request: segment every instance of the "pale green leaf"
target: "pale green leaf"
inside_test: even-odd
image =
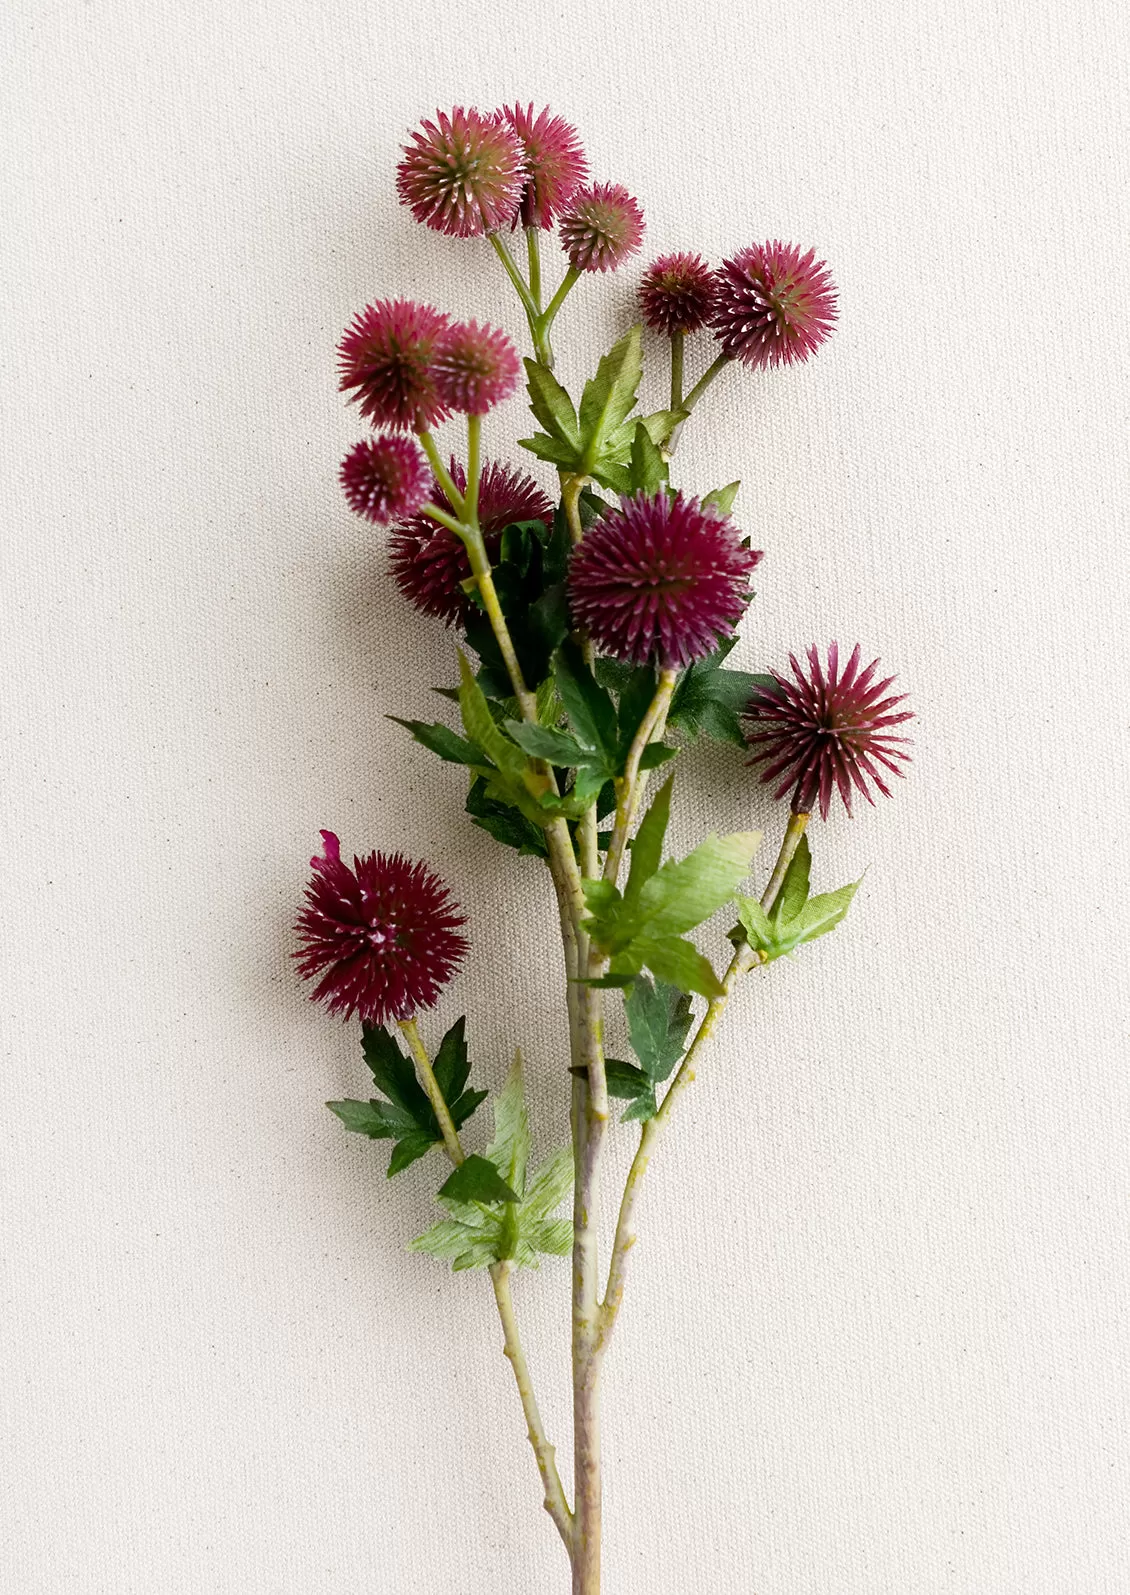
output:
[[[574,406],[567,392],[548,368],[527,357],[524,361],[527,377],[527,388],[532,413],[546,433],[577,450],[580,445],[581,435]]]
[[[701,924],[733,896],[737,887],[746,876],[760,840],[760,832],[739,832],[724,836],[710,836],[682,860],[667,862],[644,886],[637,904],[639,917],[649,939],[681,934]]]
[[[730,514],[737,493],[740,487],[740,480],[736,480],[721,488],[716,489],[708,493],[702,500],[703,506],[713,506],[726,515]]]
[[[535,1250],[544,1254],[558,1256],[568,1256],[572,1250],[574,1234],[571,1221],[566,1219],[559,1220],[536,1220],[522,1230],[522,1238]],[[521,1251],[515,1253],[521,1262]]]
[[[495,1137],[485,1153],[505,1180],[521,1198],[524,1191],[530,1140],[528,1117],[524,1095],[522,1056],[517,1048],[504,1088],[494,1102]]]
[[[807,835],[803,834],[789,865],[771,915],[776,930],[786,927],[801,913],[808,899],[811,862],[811,854]]]
[[[544,1219],[554,1212],[572,1188],[574,1176],[572,1148],[564,1147],[542,1164],[530,1182],[519,1212],[519,1225],[525,1233],[528,1220]]]
[[[585,472],[589,475],[604,453],[606,440],[613,431],[622,424],[635,406],[637,390],[642,373],[641,328],[637,323],[600,359],[595,376],[585,385],[580,405],[579,420]]]
[[[664,841],[669,821],[674,775],[666,780],[654,797],[631,845],[630,852],[630,867],[624,895],[625,903],[632,908],[638,903],[645,884],[655,876],[661,865]]]

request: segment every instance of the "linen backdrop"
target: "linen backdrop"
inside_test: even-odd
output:
[[[329,1595],[355,1588],[398,1595],[540,1595],[565,1587],[486,1284],[403,1249],[432,1216],[435,1162],[387,1182],[384,1148],[346,1134],[322,1102],[365,1091],[356,1033],[312,1008],[289,966],[294,912],[318,831],[432,860],[470,912],[474,951],[441,1016],[467,1011],[477,1080],[497,1087],[516,1041],[526,1053],[539,1154],[567,1134],[551,896],[535,865],[499,851],[463,818],[461,784],[383,715],[431,717],[453,670],[452,637],[412,613],[389,582],[384,537],[346,511],[335,481],[341,452],[364,431],[335,391],[335,340],[367,300],[406,293],[522,332],[516,304],[487,245],[437,239],[396,204],[392,169],[408,126],[452,103],[548,102],[579,125],[597,178],[625,182],[647,212],[646,251],[615,277],[581,284],[558,323],[561,376],[574,387],[631,317],[637,271],[654,254],[782,237],[818,249],[841,288],[841,327],[804,368],[719,381],[684,440],[677,477],[698,492],[740,476],[736,515],[765,554],[738,661],[762,669],[812,641],[861,642],[898,673],[918,713],[913,769],[891,802],[814,827],[817,885],[864,879],[845,927],[743,989],[649,1174],[627,1299],[605,1376],[609,1595],[1117,1595],[1130,1587],[1127,1517],[1126,653],[1128,25],[1116,0],[862,0],[781,6],[342,0],[11,0],[4,13],[3,388],[5,886],[1,1587],[15,1595]],[[674,841],[784,818],[731,750],[681,760]],[[567,1460],[567,1264],[518,1279],[517,1302],[548,1426]],[[529,423],[519,394],[488,421],[489,450],[510,459]],[[648,395],[661,400],[660,349],[649,342]],[[616,1131],[613,1171],[622,1173],[633,1135]]]

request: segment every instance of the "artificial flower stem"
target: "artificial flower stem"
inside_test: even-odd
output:
[[[582,275],[581,270],[574,266],[569,266],[559,286],[541,316],[544,331],[548,334],[556,317],[570,292]]]
[[[603,1352],[622,1301],[628,1256],[636,1241],[635,1212],[639,1190],[655,1146],[681,1094],[695,1080],[698,1055],[710,1039],[739,979],[760,962],[760,955],[744,941],[738,945],[722,981],[722,992],[710,1000],[705,1014],[656,1115],[643,1126],[639,1146],[627,1177],[617,1224],[604,1299],[600,1309],[598,1355]],[[808,823],[808,814],[791,814],[774,869],[760,902],[767,914],[772,909]]]
[[[452,1163],[457,1167],[464,1162],[465,1156],[453,1121],[427,1052],[420,1037],[414,1016],[397,1022],[407,1042],[418,1073],[438,1122],[446,1151]]]
[[[526,237],[529,284],[530,295],[539,313],[541,308],[541,270],[539,228],[528,226],[525,230]]]
[[[464,508],[464,499],[440,457],[433,435],[425,428],[416,433],[438,483],[455,511],[456,516],[462,516]]]
[[[573,1537],[573,1518],[556,1463],[555,1449],[548,1439],[537,1403],[517,1324],[510,1281],[512,1265],[508,1260],[492,1264],[489,1269],[504,1337],[504,1354],[511,1363],[527,1424],[528,1437],[536,1459],[544,1490],[544,1505],[571,1556]]]
[[[673,412],[683,409],[684,354],[685,334],[682,330],[674,332],[671,336],[671,390],[670,407]]]
[[[510,252],[508,245],[499,233],[495,232],[487,235],[491,244],[503,265],[520,298],[532,327],[540,315],[539,306],[531,295],[530,290]]]
[[[636,807],[636,794],[640,763],[645,750],[652,739],[662,717],[664,723],[678,677],[675,670],[665,669],[660,672],[656,692],[635,734],[626,759],[623,775],[615,781],[617,803],[614,825],[604,866],[603,879],[615,885],[626,845],[629,830]]]
[[[467,420],[468,449],[466,477],[466,488],[464,498],[464,519],[469,526],[478,530],[478,507],[481,466],[481,415],[468,413]]]
[[[682,419],[676,423],[664,444],[667,454],[673,454],[690,413],[710,385],[726,366],[731,363],[732,357],[721,353],[714,361],[677,407],[683,412]]]
[[[582,541],[584,532],[580,514],[579,500],[586,478],[582,475],[576,475],[563,472],[560,475],[563,505],[572,542],[575,546]]]

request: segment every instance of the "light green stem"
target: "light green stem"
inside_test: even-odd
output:
[[[414,1017],[397,1022],[407,1041],[418,1073],[438,1122],[446,1151],[452,1163],[457,1167],[463,1163],[465,1158],[456,1129],[426,1050],[419,1035],[416,1021]]]
[[[665,451],[669,457],[674,453],[690,413],[716,377],[731,363],[731,357],[721,353],[714,361],[678,406],[684,413],[683,419],[676,424],[665,443]]]
[[[481,431],[482,417],[477,414],[467,414],[468,455],[467,460],[467,484],[464,499],[464,519],[467,525],[478,531],[478,508],[481,462]]]
[[[540,235],[538,228],[533,226],[525,228],[526,238],[530,295],[539,311],[541,306],[541,280]]]
[[[417,435],[437,481],[448,499],[457,517],[462,517],[464,513],[464,499],[443,462],[439,454],[434,438],[428,430],[422,428]]]
[[[497,233],[492,233],[487,235],[491,244],[502,263],[513,285],[517,291],[532,327],[534,322],[539,319],[540,311],[503,237]]]
[[[671,396],[670,407],[672,411],[679,411],[683,406],[682,394],[684,375],[684,354],[685,334],[680,330],[671,335]]]
[[[639,777],[639,767],[644,751],[651,741],[661,719],[665,720],[677,679],[677,671],[664,669],[660,673],[656,692],[635,734],[626,760],[623,775],[615,781],[617,804],[614,824],[603,872],[604,880],[616,884],[629,831],[637,805],[637,785]]]

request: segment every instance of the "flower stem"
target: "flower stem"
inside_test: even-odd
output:
[[[559,286],[542,315],[543,330],[548,333],[566,298],[581,276],[581,270],[571,265],[567,270]]]
[[[464,519],[468,525],[478,530],[478,507],[481,461],[481,415],[468,413],[467,420],[468,454],[467,461],[467,484],[464,499]]]
[[[731,357],[721,353],[682,400],[679,407],[684,413],[683,419],[678,422],[672,430],[665,444],[666,451],[669,455],[674,453],[689,415],[699,400],[714,380],[731,361]]]
[[[654,696],[634,736],[625,764],[624,773],[615,783],[617,803],[614,825],[604,866],[603,879],[615,885],[620,868],[629,830],[637,804],[636,800],[640,761],[661,720],[665,720],[677,679],[677,671],[662,669]]]
[[[539,306],[535,301],[504,239],[497,233],[491,233],[487,235],[491,244],[502,263],[519,296],[532,327],[540,315]]]
[[[464,500],[439,454],[434,438],[428,430],[422,428],[417,435],[437,481],[448,499],[458,518],[464,514]]]
[[[584,531],[580,515],[579,499],[586,479],[583,475],[574,475],[562,472],[560,476],[563,504],[572,542],[575,546],[583,540]]]
[[[670,407],[673,412],[683,408],[684,352],[685,334],[681,331],[677,331],[671,335],[671,392]]]
[[[617,1224],[604,1299],[600,1311],[597,1354],[602,1353],[613,1328],[623,1297],[628,1256],[636,1241],[635,1214],[640,1188],[653,1152],[679,1098],[696,1077],[698,1056],[711,1037],[739,979],[759,962],[759,954],[744,941],[738,945],[722,981],[722,992],[710,1000],[705,1014],[656,1115],[643,1126],[639,1145],[626,1181]],[[771,910],[808,822],[808,814],[791,814],[775,867],[760,902],[767,913]]]
[[[452,1163],[457,1167],[463,1163],[464,1155],[456,1129],[427,1052],[420,1038],[415,1018],[411,1017],[397,1022],[407,1041],[418,1073],[438,1122],[446,1151]]]
[[[528,1438],[536,1459],[544,1490],[544,1507],[552,1519],[568,1551],[572,1556],[573,1520],[557,1465],[555,1449],[548,1439],[537,1403],[516,1320],[510,1281],[512,1265],[506,1260],[491,1265],[490,1273],[504,1337],[504,1354],[511,1363],[527,1424]]]
[[[555,1523],[567,1549],[572,1555],[572,1518],[556,1464],[554,1447],[549,1443],[540,1415],[520,1339],[509,1281],[511,1263],[501,1260],[490,1267],[490,1273],[504,1336],[504,1353],[512,1365],[527,1423],[528,1437],[536,1459],[545,1492],[545,1507]],[[457,1167],[465,1161],[463,1149],[427,1052],[419,1035],[415,1017],[397,1022],[407,1041],[418,1073],[440,1126],[446,1152],[451,1162]]]
[[[541,270],[539,229],[531,226],[525,229],[526,238],[529,282],[529,291],[536,308],[540,313],[541,301]]]

